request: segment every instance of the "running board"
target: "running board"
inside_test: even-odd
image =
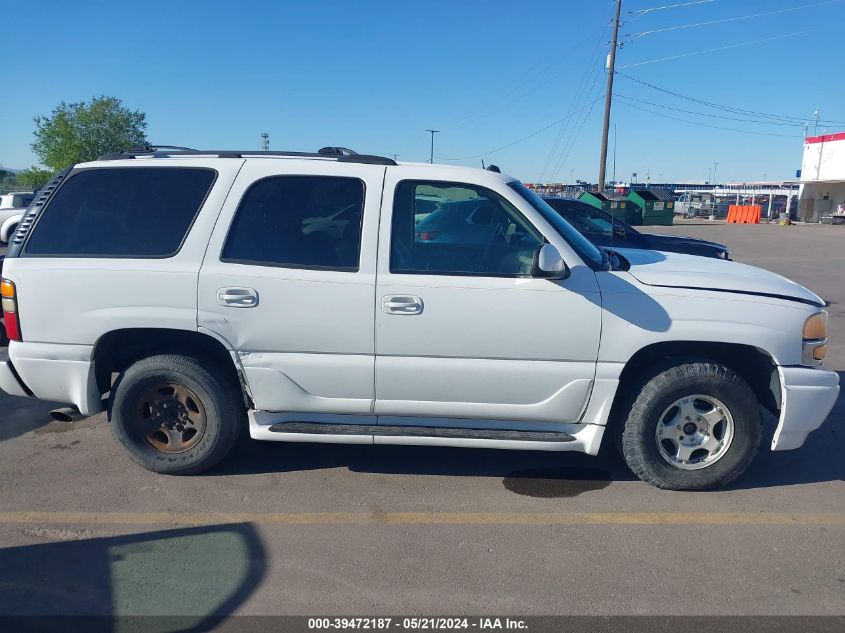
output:
[[[547,442],[572,442],[576,440],[575,436],[562,432],[502,430],[437,427],[342,424],[296,422],[282,422],[271,425],[268,430],[273,433],[287,433],[321,435],[370,436],[386,436],[395,437],[400,436],[451,439],[492,440]]]

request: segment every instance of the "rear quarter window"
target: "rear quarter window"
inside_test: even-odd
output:
[[[85,170],[75,174],[64,183],[41,214],[25,246],[24,255],[79,257],[122,257],[157,258],[173,256],[177,253],[216,178],[216,171],[206,168],[160,167],[138,167],[134,168],[105,168]]]

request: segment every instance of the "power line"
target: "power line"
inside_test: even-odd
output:
[[[591,115],[597,101],[592,101],[590,106],[580,123],[575,126],[569,133],[561,151],[560,155],[550,176],[550,181],[555,181],[560,170],[567,162],[587,121]],[[593,91],[601,77],[601,73],[596,73],[592,83],[587,91],[586,95],[592,95]]]
[[[832,25],[827,25],[821,27],[813,28],[756,40],[745,41],[729,45],[707,49],[661,58],[654,59],[620,66],[618,70],[629,68],[660,62],[673,60],[706,53],[730,49],[743,46],[771,41],[822,30]]]
[[[571,121],[569,115],[580,100],[588,79],[591,74],[595,74],[602,60],[603,56],[598,56],[591,67],[585,65],[585,70],[580,79],[567,110],[567,117],[561,126],[550,149],[537,181],[542,182],[547,169],[551,164]],[[595,56],[599,50],[604,34],[602,30],[591,55]],[[595,84],[595,79],[593,83],[584,95],[588,98],[592,91]]]
[[[577,141],[584,127],[592,112],[595,105],[602,97],[600,97],[592,102],[589,109],[582,120],[579,126],[572,137],[568,147],[562,155],[551,176],[551,180],[553,183],[556,179],[560,170],[563,166],[574,148]]]
[[[806,121],[806,117],[801,117],[773,114],[727,106],[703,100],[678,93],[631,76],[625,73],[618,72],[618,74],[630,80],[658,91],[672,96],[706,106],[737,114],[764,117],[802,125]],[[843,121],[827,120],[818,119],[820,124],[834,125],[845,124]]]
[[[523,142],[551,128],[565,120],[567,118],[583,110],[602,99],[604,94],[583,107],[570,113],[564,117],[555,121],[528,135],[517,140],[492,150],[471,156],[455,158],[445,158],[439,160],[452,162],[476,159],[501,151]]]
[[[667,5],[645,9],[631,11],[627,12],[642,15],[656,11],[683,7],[714,2],[716,0],[694,0],[694,1],[669,5]]]
[[[598,176],[598,191],[602,192],[605,187],[606,164],[610,118],[612,101],[616,51],[618,44],[618,33],[620,21],[620,13],[622,0],[616,0],[615,14],[613,26],[613,34],[608,58],[607,73],[607,86],[605,96],[605,104],[601,139],[600,158],[600,162]]]
[[[501,104],[511,101],[518,101],[540,89],[546,89],[550,81],[567,72],[568,68],[564,67],[550,76],[543,76],[555,62],[555,58],[564,58],[573,52],[581,49],[583,44],[595,37],[594,32],[553,56],[548,57],[531,67],[532,69],[525,77],[512,83],[501,92],[487,100],[472,111],[465,114],[455,121],[461,126],[472,120],[486,116]],[[535,86],[522,90],[539,78],[542,79]],[[601,27],[599,35],[600,40],[606,27]],[[520,93],[516,99],[510,99],[515,93]]]
[[[622,25],[623,26],[627,26],[652,12],[670,9],[679,8],[713,2],[717,0],[695,0],[695,1],[662,6],[639,10],[627,11],[628,15],[634,15],[630,19],[626,19]]]
[[[768,121],[750,118],[741,118],[689,110],[652,102],[620,94],[617,92],[616,94],[629,100],[665,109],[694,115],[720,119],[758,124],[783,126],[790,127],[803,127],[804,123],[794,122],[790,122]]]
[[[652,34],[711,25],[731,22],[784,13],[789,12],[826,5],[834,4],[843,2],[843,0],[822,0],[824,1],[812,4],[789,7],[772,11],[764,12],[753,14],[689,24],[667,27],[631,34],[629,37],[636,39]]]
[[[626,98],[622,97],[624,105],[628,107],[643,111],[654,115],[692,125],[714,129],[739,133],[763,136],[790,138],[802,138],[802,135],[779,134],[731,128],[703,123],[672,116],[661,112],[652,110],[627,102]]]

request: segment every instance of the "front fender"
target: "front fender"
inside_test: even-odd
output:
[[[625,273],[601,275],[603,318],[602,337],[598,362],[627,362],[638,350],[656,343],[681,341],[728,343],[755,347],[767,353],[777,365],[800,365],[802,353],[802,328],[807,317],[817,311],[813,306],[774,298],[712,291],[644,286]]]

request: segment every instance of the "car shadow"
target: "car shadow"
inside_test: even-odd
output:
[[[635,478],[608,443],[596,457],[574,452],[523,451],[468,448],[298,443],[253,441],[245,437],[226,460],[206,473],[206,476],[229,476],[342,468],[361,473],[500,478],[508,489],[519,494],[540,497],[572,497],[587,491],[606,487],[613,481],[627,481]]]
[[[0,437],[0,442],[22,435],[30,431],[36,430],[53,422],[49,412],[52,410],[66,405],[29,398],[9,395],[0,390]]]
[[[260,442],[244,437],[226,460],[208,472],[206,476],[227,476],[317,470],[342,467],[359,473],[428,475],[501,478],[506,488],[518,494],[540,497],[572,497],[587,491],[603,488],[615,481],[632,481],[636,479],[617,452],[610,435],[606,435],[598,456],[569,452],[522,451],[457,448]],[[737,490],[840,481],[845,480],[845,464],[840,455],[845,434],[845,392],[842,392],[827,420],[820,428],[809,435],[803,447],[791,451],[771,452],[770,445],[777,419],[764,411],[764,427],[760,450],[749,470],[726,489]]]
[[[246,523],[176,529],[102,538],[84,538],[88,532],[65,529],[25,528],[24,532],[40,538],[65,539],[55,542],[0,549],[0,622],[4,630],[82,630],[103,633],[126,629],[130,622],[120,620],[137,618],[144,631],[210,631],[245,602],[256,590],[266,574],[267,559],[264,547],[255,527]]]

